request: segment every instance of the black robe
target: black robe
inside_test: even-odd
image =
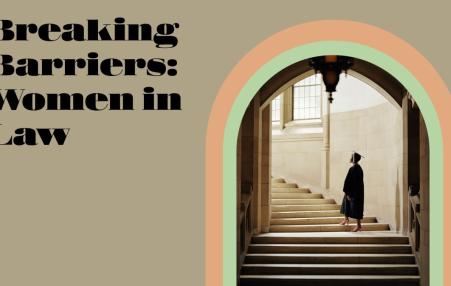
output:
[[[356,219],[363,219],[364,197],[364,192],[363,171],[360,165],[356,164],[349,168],[349,170],[345,180],[343,189],[344,195],[340,212],[348,217]],[[352,199],[350,200],[346,199],[348,195]]]

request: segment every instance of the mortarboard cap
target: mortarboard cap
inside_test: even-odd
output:
[[[352,161],[357,163],[358,162],[360,161],[362,157],[364,158],[363,156],[358,153],[354,151],[352,155]]]

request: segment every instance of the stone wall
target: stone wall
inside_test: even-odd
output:
[[[284,131],[273,134],[272,145],[272,175],[275,177],[283,177],[288,181],[297,183],[303,186],[312,188],[313,191],[320,191],[319,187],[321,179],[321,153],[323,142],[322,133],[298,134],[294,132],[293,128],[287,127]]]
[[[365,156],[360,163],[364,171],[365,195],[365,207],[364,216],[375,216],[382,222],[390,224],[392,229],[399,229],[401,217],[402,186],[403,182],[402,171],[403,166],[402,162],[402,110],[387,102],[371,108],[360,110],[331,114],[330,188],[328,195],[340,202],[343,196],[342,187],[348,169],[351,165],[349,162],[352,152],[355,151]]]

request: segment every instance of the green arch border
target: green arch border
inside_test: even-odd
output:
[[[224,134],[223,151],[223,286],[235,286],[237,273],[236,260],[237,247],[236,238],[236,145],[239,128],[247,106],[261,86],[279,71],[294,63],[314,56],[332,54],[337,54],[355,57],[372,63],[387,71],[403,84],[412,95],[421,110],[427,127],[430,145],[430,251],[430,285],[443,285],[443,199],[444,181],[443,142],[439,119],[429,96],[424,88],[409,70],[389,56],[371,47],[356,43],[344,41],[320,41],[293,48],[282,53],[272,59],[260,68],[246,83],[235,100],[228,117]]]

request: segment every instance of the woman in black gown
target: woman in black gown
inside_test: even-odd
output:
[[[363,171],[361,167],[358,163],[362,156],[359,154],[354,152],[352,156],[350,162],[354,164],[349,170],[345,179],[344,185],[343,189],[344,195],[340,212],[345,215],[345,219],[339,224],[344,225],[349,224],[349,218],[353,218],[357,220],[357,226],[351,231],[356,232],[362,230],[361,221],[363,217],[364,199],[364,192]]]

